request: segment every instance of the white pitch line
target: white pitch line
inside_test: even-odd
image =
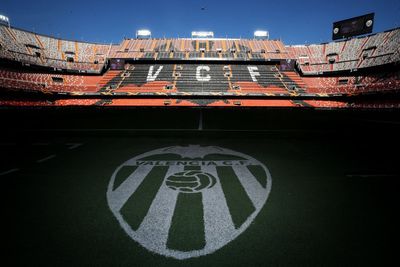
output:
[[[112,191],[108,192],[109,196],[109,205],[111,209],[119,211],[130,197],[136,190],[140,185],[144,179],[150,172],[153,168],[153,166],[145,165],[147,166],[139,166],[119,187]]]
[[[356,177],[360,177],[364,178],[373,177],[400,177],[400,175],[398,174],[353,174],[349,175],[346,175],[346,177],[351,177],[349,178]]]
[[[218,179],[216,185],[202,192],[203,200],[203,213],[205,232],[206,248],[214,250],[231,241],[235,232],[235,228],[231,216],[218,175],[217,171],[215,166],[202,166],[202,171],[211,174]]]
[[[254,206],[258,209],[262,207],[263,203],[265,203],[266,193],[265,195],[265,190],[246,166],[232,166],[233,170],[243,186],[248,196],[252,202]]]
[[[150,128],[146,129],[146,128],[135,129],[129,128],[116,128],[110,129],[98,128],[96,129],[52,129],[32,130],[28,132],[153,132],[157,131],[164,132],[172,132],[181,131],[196,132],[200,130],[197,128],[179,128],[173,129],[163,128],[165,129],[157,128],[153,128],[155,129]],[[283,132],[288,133],[295,133],[299,132],[304,133],[326,133],[326,130],[315,130],[293,129],[273,129],[275,130],[267,129],[254,129],[250,130],[242,129],[222,129],[215,128],[211,129],[204,129],[201,131],[210,132],[216,132],[214,131],[223,132],[252,132],[275,133],[279,133]]]
[[[52,155],[51,155],[47,157],[40,159],[36,161],[38,163],[42,163],[51,159],[57,156],[54,154]]]
[[[15,169],[11,169],[7,171],[0,173],[0,177],[1,176],[5,175],[15,172],[20,170],[17,168],[13,168]]]
[[[200,111],[199,118],[199,124],[198,129],[199,131],[203,130],[203,115],[202,111]]]
[[[69,146],[68,150],[69,148],[71,150],[83,145],[82,143],[66,143],[67,146]]]
[[[373,120],[363,119],[363,121],[370,122],[385,124],[399,125],[400,123],[399,121],[391,121],[377,120]]]
[[[166,249],[169,231],[174,213],[178,194],[178,192],[167,187],[164,182],[163,182],[150,207],[148,212],[136,233],[146,245],[151,246],[157,249]],[[170,166],[165,177],[169,177],[175,173],[183,171],[183,166]]]

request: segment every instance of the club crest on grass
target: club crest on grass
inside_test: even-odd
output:
[[[162,255],[179,259],[185,259],[210,254],[223,247],[244,232],[254,220],[266,202],[271,189],[272,181],[270,173],[266,166],[254,158],[245,154],[228,149],[214,146],[206,146],[190,145],[161,148],[138,155],[120,165],[112,175],[107,192],[107,199],[109,207],[123,229],[131,238],[150,251]]]

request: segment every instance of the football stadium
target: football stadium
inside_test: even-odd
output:
[[[209,30],[181,31],[179,27],[171,29],[166,36],[140,26],[119,37],[119,42],[100,42],[68,37],[15,22],[12,15],[0,15],[0,83],[1,151],[0,176],[4,183],[3,201],[6,205],[6,250],[12,264],[18,266],[378,266],[395,264],[398,229],[397,211],[398,207],[400,130],[400,22],[373,29],[385,15],[376,11],[354,10],[343,15],[330,15],[324,40],[309,43],[298,29],[301,42],[286,41],[276,32],[256,29],[245,37],[236,32],[227,35]],[[194,4],[197,11],[188,10],[185,19],[212,18],[207,14],[213,5]],[[120,18],[114,17],[109,23],[116,28]],[[67,15],[77,19],[79,15],[67,11]],[[146,15],[153,19],[158,15],[155,11]],[[44,14],[51,13],[38,3]],[[229,6],[223,18],[229,19]],[[251,21],[252,16],[238,19]],[[129,29],[125,24],[117,30]],[[61,10],[59,24],[64,17]]]

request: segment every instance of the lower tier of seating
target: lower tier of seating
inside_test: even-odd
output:
[[[398,69],[397,71],[393,71],[375,74],[352,76],[326,77],[303,77],[302,79],[306,85],[307,92],[313,94],[345,94],[350,95],[380,92],[389,92],[393,91],[400,92],[400,72]]]
[[[319,100],[282,100],[240,99],[227,99],[223,100],[207,99],[162,99],[164,98],[155,99],[79,99],[43,100],[25,99],[20,98],[16,99],[0,99],[0,107],[52,107],[87,106],[130,107],[219,107],[229,107],[242,108],[247,107],[270,108],[306,108],[329,109],[400,109],[400,101],[396,100],[384,101],[349,101]]]
[[[249,95],[274,96],[302,96],[317,95],[321,96],[340,95],[351,95],[400,91],[400,70],[391,70],[383,72],[350,76],[328,77],[302,77],[294,71],[281,72],[278,68],[272,65],[240,65],[206,64],[138,64],[129,66],[124,70],[110,70],[102,75],[84,75],[62,74],[33,72],[28,69],[20,70],[13,70],[0,67],[0,88],[12,90],[35,91],[65,94],[116,95],[160,94],[165,95]]]

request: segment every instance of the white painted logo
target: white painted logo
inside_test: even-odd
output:
[[[154,66],[150,66],[148,73],[147,80],[147,82],[155,81],[158,76],[163,68],[163,66],[160,66],[155,73],[156,74],[153,74]]]
[[[196,77],[197,81],[207,82],[211,80],[211,76],[208,74],[204,76],[201,75],[201,71],[205,71],[209,72],[210,71],[210,67],[208,66],[198,66],[196,69]]]
[[[266,166],[252,157],[229,149],[211,146],[188,145],[190,146],[177,146],[157,149],[137,156],[125,162],[116,169],[111,178],[107,192],[107,199],[109,207],[121,226],[128,235],[142,246],[151,251],[158,254],[179,259],[185,259],[210,254],[223,247],[244,232],[254,220],[266,202],[271,189],[272,179]],[[199,205],[196,211],[190,210],[196,201]],[[193,212],[202,216],[190,217]],[[182,208],[183,203],[190,206]],[[193,238],[202,241],[196,243]],[[185,240],[191,240],[187,245]],[[237,205],[243,205],[238,209]]]

